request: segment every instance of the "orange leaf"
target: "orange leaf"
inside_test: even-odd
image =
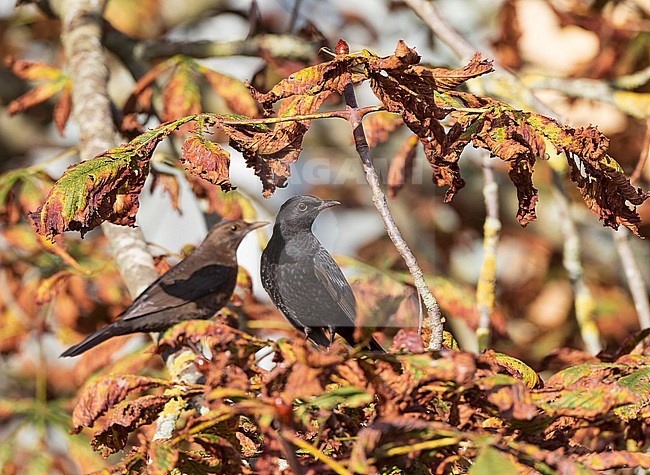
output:
[[[417,135],[412,135],[406,139],[400,147],[395,156],[391,162],[388,174],[387,183],[387,192],[389,197],[394,198],[398,192],[406,183],[410,179],[412,175],[413,164],[416,153],[416,147],[419,142]]]
[[[42,84],[30,90],[26,93],[10,102],[7,107],[7,111],[10,116],[30,108],[52,97],[64,88],[66,84],[65,80],[60,82],[53,82]]]
[[[162,379],[126,374],[113,374],[92,381],[89,385],[85,387],[74,410],[72,418],[74,432],[78,433],[84,427],[89,427],[110,408],[131,395],[143,392],[156,387],[169,387],[170,382]]]
[[[12,57],[5,58],[5,66],[9,69],[16,75],[21,78],[30,81],[43,81],[54,82],[65,76],[60,69],[50,66],[42,62],[37,61],[17,60]]]
[[[222,190],[228,191],[232,188],[229,179],[230,154],[226,151],[218,144],[204,139],[198,136],[192,136],[185,140],[182,146],[182,153],[180,159],[188,171],[216,185],[221,186]]]
[[[178,179],[175,174],[161,172],[156,170],[152,170],[151,193],[159,186],[161,186],[162,191],[168,195],[169,197],[172,208],[180,214],[182,214],[179,203],[180,187]]]
[[[185,61],[180,61],[177,65],[170,80],[166,83],[163,93],[163,120],[168,121],[177,119],[188,115],[201,113],[201,97],[196,78],[196,73],[190,64]]]
[[[36,300],[37,304],[42,305],[52,300],[57,295],[73,274],[69,271],[60,271],[55,274],[41,281],[38,287],[36,295]]]
[[[374,147],[383,142],[387,141],[391,133],[404,123],[400,115],[384,111],[375,113],[364,119],[363,124],[366,137],[369,146]]]
[[[233,112],[237,114],[253,117],[258,114],[258,110],[257,103],[250,94],[249,91],[243,83],[237,79],[206,68],[202,67],[199,70],[204,76],[216,94],[223,99],[229,109]]]
[[[72,107],[71,92],[71,88],[70,83],[67,83],[65,87],[63,88],[62,93],[55,106],[53,112],[53,121],[60,135],[64,135],[65,126],[70,116]]]

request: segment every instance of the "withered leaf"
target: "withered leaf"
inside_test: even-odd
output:
[[[199,136],[193,136],[186,139],[182,146],[182,153],[180,159],[187,171],[221,187],[223,191],[228,191],[232,188],[229,179],[230,154],[218,144],[205,139]]]
[[[522,361],[518,359],[502,353],[498,353],[491,350],[486,351],[478,357],[478,362],[491,364],[504,369],[512,376],[521,380],[527,387],[531,389],[543,386],[540,376],[536,372]]]
[[[72,415],[73,430],[76,434],[84,427],[91,427],[95,421],[109,409],[130,395],[141,393],[155,387],[169,387],[170,383],[166,380],[130,374],[114,374],[96,379],[83,390]]]
[[[60,78],[62,74],[61,70],[38,61],[18,60],[13,57],[9,56],[4,61],[6,67],[19,77],[26,80],[35,82],[38,81],[54,81]]]
[[[640,402],[639,395],[628,389],[616,384],[608,384],[601,382],[585,388],[569,389],[541,394],[534,401],[548,413],[554,415],[563,415],[581,418],[593,418],[608,412],[612,409],[628,404],[634,404]]]
[[[72,108],[71,87],[69,83],[62,89],[62,92],[53,110],[53,121],[60,135],[64,135],[64,130],[71,113]]]
[[[71,106],[70,81],[61,70],[40,62],[35,62],[23,60],[18,60],[10,57],[5,60],[5,65],[16,75],[26,80],[40,83],[23,95],[9,103],[7,107],[8,114],[12,115],[30,108],[48,99],[60,92],[63,92],[54,109],[54,122],[57,129],[61,134],[70,114]]]
[[[397,194],[410,179],[412,176],[413,165],[416,153],[416,147],[419,142],[417,135],[412,135],[403,142],[392,161],[389,168],[387,182],[387,193],[389,197],[394,198]]]
[[[157,417],[171,397],[166,395],[146,395],[130,401],[123,401],[111,409],[101,429],[94,434],[91,446],[105,457],[124,448],[129,434],[139,427],[152,423]]]
[[[255,117],[258,113],[258,108],[256,102],[251,95],[248,88],[242,82],[237,79],[222,73],[217,72],[203,66],[199,66],[199,72],[203,74],[209,84],[216,94],[223,100],[230,111],[236,114],[251,117]]]
[[[39,285],[36,295],[36,302],[40,305],[44,304],[52,300],[57,295],[60,290],[67,282],[73,274],[69,271],[60,271],[42,281]]]
[[[68,168],[51,189],[44,203],[30,216],[34,223],[38,233],[53,239],[56,235],[69,230],[77,230],[84,234],[107,220],[116,224],[133,225],[139,204],[138,198],[149,171],[149,160],[157,144],[181,125],[194,119],[190,116],[178,121],[165,124],[138,137],[127,144],[106,151],[94,158]]]
[[[30,90],[26,93],[10,102],[7,107],[7,112],[10,116],[30,108],[54,96],[65,88],[65,82],[53,82],[39,85]]]
[[[192,114],[197,114],[201,112],[201,97],[199,88],[197,82],[197,74],[193,66],[193,62],[188,61],[181,57],[177,57],[177,63],[173,71],[171,79],[166,84],[163,91],[163,120],[168,121],[174,120]]]
[[[495,375],[482,378],[477,382],[478,387],[487,392],[487,400],[498,408],[501,416],[508,420],[533,420],[540,412],[538,407],[534,404],[530,393],[521,381],[507,376],[497,374]]]
[[[305,134],[309,128],[310,120],[277,123],[273,129],[258,125],[253,126],[239,125],[223,122],[217,125],[229,136],[231,146],[242,153],[248,165],[262,181],[264,197],[269,197],[277,187],[284,187],[290,174],[290,165],[297,160],[302,149],[302,142]],[[323,92],[314,96],[304,95],[285,100],[278,113],[279,117],[308,114],[316,112],[329,93]]]
[[[131,94],[125,103],[122,111],[124,115],[130,115],[137,112],[149,112],[151,109],[151,102],[153,91],[151,87],[156,79],[164,72],[175,65],[174,57],[159,63],[149,70],[137,81]]]
[[[602,471],[625,467],[650,469],[650,455],[642,453],[621,450],[619,451],[605,451],[597,453],[580,456],[579,460],[587,467],[594,470]]]
[[[454,87],[469,79],[492,71],[491,62],[482,60],[478,54],[465,67],[455,70],[439,68],[434,69],[414,64],[420,60],[417,54],[400,41],[394,56],[370,61],[367,66],[367,75],[374,93],[382,101],[389,111],[401,114],[405,123],[420,139],[424,147],[425,154],[434,171],[434,179],[438,186],[450,186],[445,198],[448,202],[458,190],[464,186],[457,163],[460,152],[469,139],[465,139],[462,143],[454,143],[455,134],[447,138],[442,126],[438,121],[446,116],[453,108],[436,99],[440,92]]]
[[[255,99],[262,104],[265,110],[270,111],[273,103],[279,100],[296,95],[309,96],[317,96],[324,92],[335,92],[342,93],[345,86],[352,78],[350,68],[363,63],[368,60],[360,56],[348,54],[344,55],[338,55],[332,60],[299,70],[277,84],[267,94],[262,94],[252,89]]]
[[[364,131],[366,135],[366,139],[370,147],[375,147],[379,144],[388,140],[392,133],[404,123],[400,115],[390,112],[382,111],[368,116],[363,120]]]
[[[179,451],[175,444],[167,440],[153,440],[150,446],[148,453],[150,461],[146,472],[152,475],[165,475],[170,473],[177,464],[179,456]]]
[[[163,172],[156,170],[152,170],[151,192],[153,192],[156,188],[160,186],[161,190],[168,195],[172,208],[180,214],[182,214],[179,201],[180,195],[180,185],[176,174]]]

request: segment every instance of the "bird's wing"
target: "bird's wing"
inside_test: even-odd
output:
[[[194,271],[188,276],[184,272],[186,266],[178,268],[181,262],[153,283],[135,299],[133,303],[124,313],[122,319],[127,320],[140,317],[165,309],[180,307],[190,302],[195,301],[221,290],[226,286],[235,284],[236,268],[218,264],[205,265]]]
[[[352,323],[354,325],[356,314],[356,303],[354,295],[350,286],[343,274],[341,270],[328,252],[322,247],[316,254],[314,258],[314,266],[315,274],[319,280],[324,286],[328,292],[336,301]]]

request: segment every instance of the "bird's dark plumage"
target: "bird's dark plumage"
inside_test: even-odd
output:
[[[211,229],[203,242],[187,257],[160,277],[136,298],[132,305],[123,312],[118,320],[91,335],[81,342],[65,351],[61,356],[76,356],[114,336],[143,332],[156,332],[163,331],[179,322],[195,319],[207,319],[211,317],[227,303],[235,288],[238,267],[236,251],[243,238],[251,231],[265,225],[265,222],[248,223],[241,220],[222,220]]]
[[[341,203],[334,201],[323,201],[311,196],[299,196],[290,199],[283,204],[277,216],[272,237],[262,255],[261,264],[261,272],[262,284],[276,306],[280,309],[291,324],[305,333],[310,340],[319,345],[329,347],[336,332],[353,346],[357,343],[354,338],[356,311],[356,302],[351,288],[340,269],[331,256],[312,233],[312,225],[318,215],[322,210]],[[368,344],[368,348],[375,351],[384,351],[372,337]]]

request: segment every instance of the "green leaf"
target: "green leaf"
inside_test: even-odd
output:
[[[484,447],[481,451],[469,471],[469,475],[493,475],[497,474],[502,475],[517,475],[521,472],[518,469],[516,464],[507,456],[501,452],[490,447]]]
[[[538,374],[530,367],[520,360],[502,353],[494,353],[495,360],[500,365],[506,368],[512,374],[520,375],[522,380],[528,388],[534,388],[540,384],[540,379]]]
[[[169,473],[177,465],[179,454],[178,448],[174,446],[171,441],[162,440],[156,440],[151,443],[149,450],[150,462],[148,466],[147,473],[154,475],[164,475]]]
[[[643,408],[647,406],[647,401],[650,400],[650,366],[645,366],[622,378],[617,381],[619,385],[628,389],[641,396],[642,400],[636,403],[621,406],[614,409],[614,413],[626,421],[628,421],[635,418]]]
[[[45,235],[50,239],[64,231],[77,230],[83,235],[106,220],[121,225],[133,225],[138,207],[138,197],[149,171],[149,161],[157,144],[180,126],[195,119],[194,115],[164,124],[139,136],[126,145],[110,149],[91,159],[71,167],[59,178],[50,191],[45,201],[31,217],[35,224],[39,234]]]
[[[326,392],[320,395],[314,397],[309,400],[309,404],[314,405],[322,409],[330,410],[341,404],[352,408],[365,406],[373,401],[373,396],[364,390],[351,386],[345,386]]]

